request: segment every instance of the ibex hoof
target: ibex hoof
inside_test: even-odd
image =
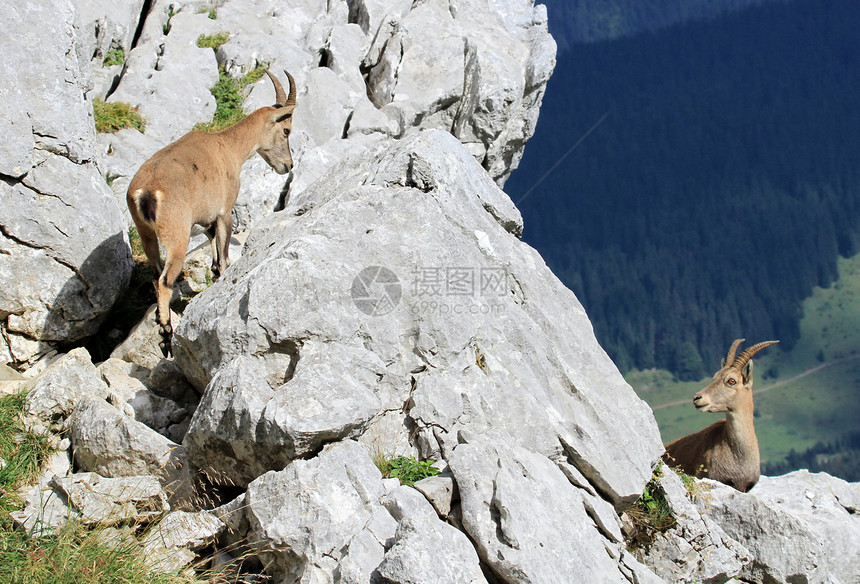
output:
[[[159,346],[165,358],[170,357],[172,353],[171,348],[172,331],[172,327],[169,323],[164,325],[160,325],[160,334],[163,339],[159,342]]]

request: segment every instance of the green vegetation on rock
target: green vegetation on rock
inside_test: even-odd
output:
[[[262,64],[238,79],[230,76],[221,68],[219,68],[219,79],[215,86],[209,90],[216,99],[217,108],[212,121],[206,124],[200,124],[195,128],[210,132],[219,131],[232,125],[245,117],[242,107],[245,97],[245,91],[248,86],[258,81],[268,68],[268,64]]]
[[[439,472],[432,461],[428,460],[420,461],[413,457],[398,456],[393,458],[381,458],[376,460],[377,465],[385,478],[398,478],[402,484],[410,486],[422,479],[434,476]]]
[[[120,48],[115,48],[108,51],[104,58],[103,65],[107,67],[117,65],[121,65],[125,63],[125,53],[124,49]]]
[[[124,102],[106,102],[99,98],[93,99],[93,108],[96,130],[100,133],[115,133],[120,130],[128,128],[134,128],[141,132],[145,131],[145,121],[136,108],[129,104]]]

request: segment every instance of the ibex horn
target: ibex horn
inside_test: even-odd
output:
[[[284,71],[289,81],[290,88],[288,97],[286,101],[286,106],[296,106],[296,86],[293,78],[290,73],[285,70]]]
[[[267,70],[266,69],[266,73],[273,83],[275,90],[276,94],[275,107],[281,107],[287,105],[287,99],[284,91],[280,83],[274,75]],[[291,83],[291,95],[292,93],[292,81]]]
[[[745,339],[741,338],[735,340],[731,346],[728,352],[727,356],[724,361],[724,366],[728,365],[730,366],[734,364],[735,357],[736,351],[738,347]]]
[[[779,342],[778,340],[772,340],[758,343],[745,349],[737,358],[732,366],[738,369],[742,369],[753,356],[762,349]]]

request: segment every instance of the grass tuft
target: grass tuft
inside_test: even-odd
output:
[[[632,529],[628,536],[628,548],[633,549],[646,548],[652,544],[658,534],[666,531],[675,526],[677,522],[673,512],[658,484],[658,480],[662,475],[662,463],[657,465],[651,478],[638,501],[624,513],[630,518]]]
[[[216,51],[221,46],[225,44],[229,39],[231,33],[225,32],[221,32],[209,35],[200,35],[196,42],[197,46],[201,48],[211,48]],[[211,19],[211,12],[210,17]]]
[[[123,65],[125,62],[125,52],[123,48],[116,48],[108,51],[103,62],[103,66],[107,67],[117,65]]]
[[[22,393],[0,397],[0,458],[3,462],[0,472],[0,514],[4,514],[19,505],[16,490],[20,486],[34,482],[38,476],[42,464],[52,452],[48,437],[30,432],[24,429],[20,417],[26,402],[26,394]],[[0,523],[6,523],[4,518]]]
[[[231,126],[245,117],[242,107],[244,101],[246,88],[259,80],[268,68],[268,64],[260,64],[254,69],[240,78],[234,78],[228,75],[224,70],[219,68],[219,79],[215,86],[209,90],[216,99],[217,108],[212,121],[205,124],[197,124],[196,129],[208,132],[216,132]]]
[[[157,573],[148,565],[139,545],[129,537],[111,541],[106,532],[98,530],[91,531],[76,523],[70,522],[55,535],[32,540],[19,530],[0,530],[0,582],[15,584],[98,584],[111,583],[134,584],[192,584],[195,579],[182,575]]]
[[[145,132],[145,121],[136,108],[125,102],[105,102],[99,98],[93,99],[93,109],[96,129],[98,133],[115,133],[121,129],[130,128],[134,128],[141,132]]]

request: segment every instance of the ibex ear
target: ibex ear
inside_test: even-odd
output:
[[[751,360],[743,367],[742,374],[744,381],[744,385],[751,389],[753,381],[753,361]]]

